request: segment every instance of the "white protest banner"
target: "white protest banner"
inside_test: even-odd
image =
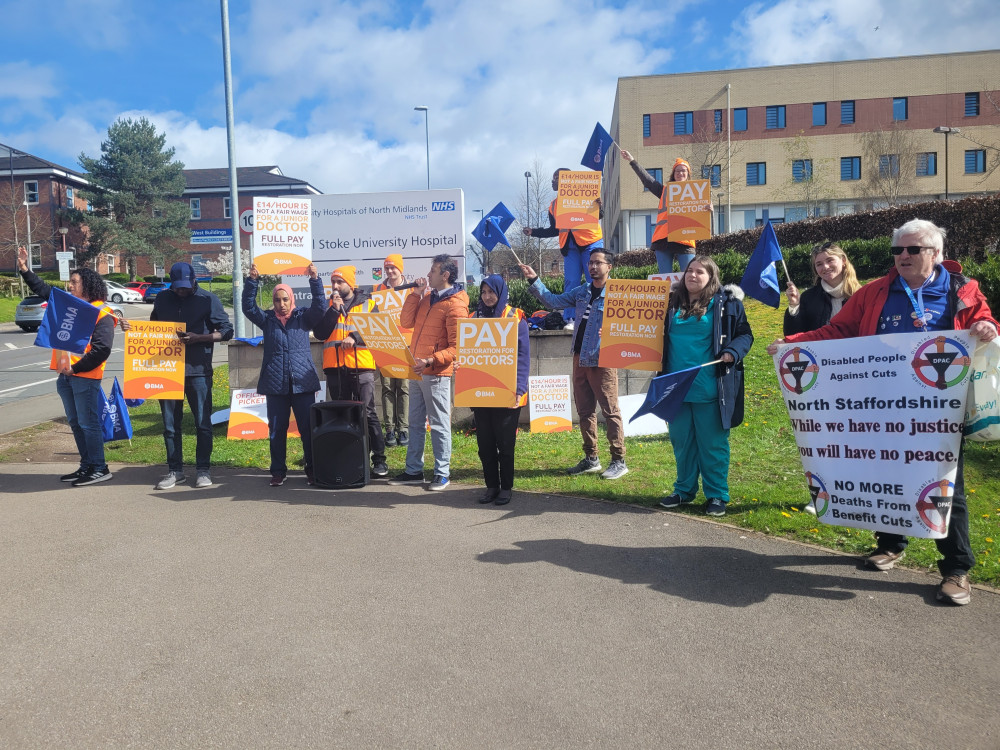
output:
[[[253,389],[232,390],[229,422],[227,432],[227,440],[252,440],[267,439],[269,435],[266,405],[266,397],[258,393]]]
[[[262,275],[295,274],[305,274],[308,266],[312,261],[312,221],[311,200],[307,198],[277,197],[254,197],[253,257],[259,271]]]
[[[773,359],[818,517],[824,523],[927,538],[943,538],[947,535],[971,365],[971,341],[967,331],[945,331],[887,335],[783,345]]]
[[[546,433],[568,431],[572,431],[572,414],[570,404],[570,375],[557,375],[553,376],[529,376],[530,432],[535,433]]]

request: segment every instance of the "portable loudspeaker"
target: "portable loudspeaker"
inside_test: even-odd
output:
[[[333,488],[356,488],[365,486],[370,480],[370,469],[366,414],[364,403],[356,401],[327,401],[312,405],[310,415],[312,438],[313,467],[314,477],[318,485]]]

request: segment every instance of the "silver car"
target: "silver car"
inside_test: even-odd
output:
[[[44,298],[32,295],[24,298],[17,306],[15,312],[15,322],[24,332],[36,332],[44,318],[47,302]],[[123,308],[116,304],[109,304],[111,311],[117,318],[121,319],[125,317]]]

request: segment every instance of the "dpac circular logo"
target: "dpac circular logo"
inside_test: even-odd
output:
[[[810,496],[816,510],[817,517],[821,517],[826,513],[829,508],[830,502],[829,494],[825,484],[819,475],[812,472],[806,471],[805,475]]]
[[[968,351],[960,341],[944,336],[938,336],[926,341],[918,347],[911,362],[916,378],[922,383],[930,387],[944,390],[961,382],[969,372],[971,364],[971,358]]]
[[[954,489],[954,483],[948,480],[935,480],[927,485],[920,491],[916,506],[920,523],[929,531],[940,534],[946,534],[952,505]]]
[[[814,387],[818,380],[819,366],[815,356],[806,349],[799,347],[793,347],[784,353],[779,360],[778,368],[781,384],[786,390],[799,394],[804,393]]]

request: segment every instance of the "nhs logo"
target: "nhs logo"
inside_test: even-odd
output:
[[[455,201],[432,201],[432,211],[455,211]]]

